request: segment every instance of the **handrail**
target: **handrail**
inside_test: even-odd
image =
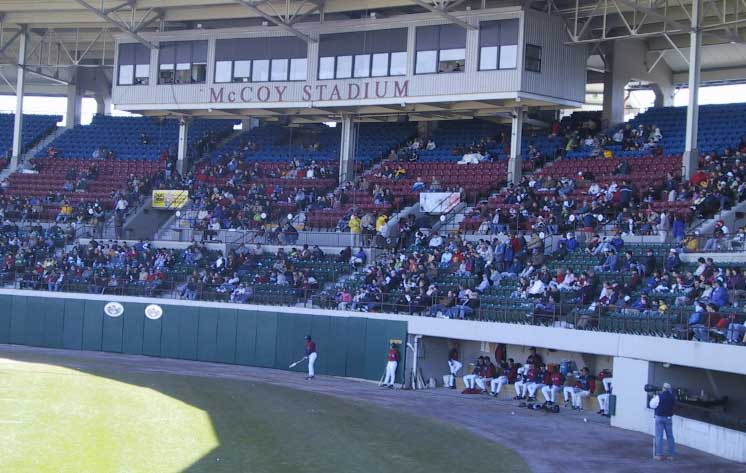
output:
[[[475,308],[465,308],[459,305],[448,307],[438,306],[438,297],[413,298],[410,302],[400,303],[402,293],[387,293],[375,302],[357,301],[342,303],[333,295],[318,289],[260,284],[247,284],[252,295],[239,302],[231,300],[231,289],[199,284],[187,288],[185,278],[178,280],[172,279],[155,283],[142,281],[114,286],[88,281],[66,281],[58,285],[46,282],[30,273],[4,272],[0,276],[9,288],[61,292],[94,293],[98,294],[140,296],[170,299],[200,300],[287,306],[309,305],[329,310],[351,310],[367,312],[384,312],[426,317],[434,317],[527,325],[672,338],[687,340],[697,335],[699,341],[716,343],[724,341],[732,335],[730,325],[720,330],[716,322],[724,317],[730,321],[743,322],[744,315],[726,315],[728,311],[708,315],[706,324],[689,326],[687,311],[675,306],[663,314],[653,311],[639,311],[627,308],[600,305],[591,310],[575,304],[561,303],[548,307],[530,299],[511,299],[499,304],[481,303]],[[746,339],[737,343],[745,344]]]

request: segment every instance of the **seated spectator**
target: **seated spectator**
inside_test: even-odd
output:
[[[246,287],[242,282],[231,294],[230,301],[236,303],[248,303],[253,297],[253,289],[250,287]]]
[[[618,270],[618,257],[616,253],[613,249],[610,248],[605,252],[606,256],[602,264],[594,267],[595,272],[613,272]]]
[[[421,177],[417,177],[416,181],[413,183],[412,188],[411,188],[413,192],[421,192],[425,191],[426,187],[424,182],[422,178]]]
[[[734,314],[728,318],[728,322],[726,334],[726,338],[728,343],[735,344],[746,343],[746,323],[742,319],[740,323]]]

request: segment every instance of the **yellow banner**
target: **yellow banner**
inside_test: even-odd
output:
[[[152,208],[169,209],[178,209],[184,207],[188,201],[189,195],[188,190],[153,190],[152,195]]]

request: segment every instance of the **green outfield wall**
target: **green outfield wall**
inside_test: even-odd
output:
[[[30,292],[0,295],[0,343],[78,350],[97,351],[243,365],[287,370],[290,363],[304,357],[304,335],[311,334],[318,347],[317,373],[374,380],[379,380],[385,367],[388,347],[392,340],[407,342],[407,323],[403,321],[297,313],[288,310],[278,311],[258,309],[248,310],[239,306],[227,308],[228,304],[185,303],[169,304],[160,299],[151,301],[162,308],[162,316],[155,321],[145,316],[148,303],[129,301],[124,298],[111,298],[123,306],[124,312],[116,318],[106,314],[104,308],[109,301],[97,295],[95,299],[37,296]],[[404,364],[400,363],[397,375],[401,379]],[[302,363],[293,371],[304,371],[307,367]],[[406,351],[402,346],[399,351],[403,360]]]

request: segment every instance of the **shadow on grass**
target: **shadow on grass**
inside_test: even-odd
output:
[[[201,376],[193,371],[181,373],[159,371],[159,360],[154,358],[73,352],[69,351],[0,346],[0,357],[18,361],[54,365],[140,387],[150,388],[208,413],[219,446],[179,473],[246,472],[257,473],[294,472],[325,473],[418,472],[461,471],[465,457],[473,471],[526,472],[529,468],[515,452],[449,424],[355,401],[246,380],[220,377]],[[188,436],[189,432],[177,432],[176,435]]]

